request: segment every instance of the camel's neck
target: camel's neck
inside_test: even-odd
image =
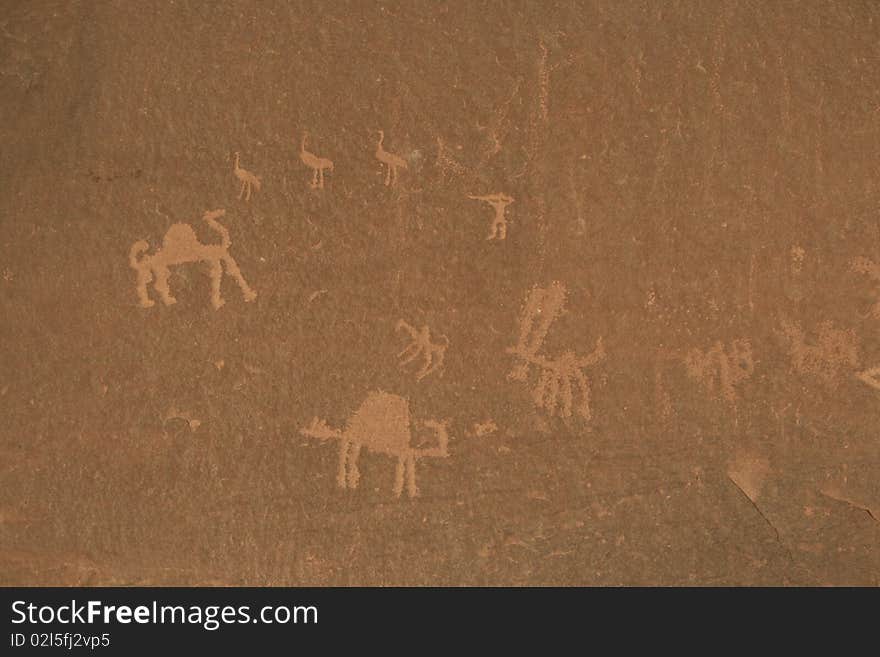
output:
[[[305,148],[307,139],[307,135],[303,134],[301,141],[301,146],[300,151],[301,153],[305,153]]]

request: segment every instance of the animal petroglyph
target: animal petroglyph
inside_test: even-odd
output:
[[[439,135],[436,139],[437,147],[437,154],[435,162],[435,166],[439,168],[442,181],[446,182],[454,177],[467,177],[469,173],[467,168],[453,156],[449,154],[449,150],[446,146],[444,141]]]
[[[303,133],[300,148],[300,158],[302,162],[313,170],[313,177],[309,187],[314,188],[324,189],[324,171],[328,169],[331,173],[334,169],[334,165],[332,161],[326,158],[320,157],[306,150],[307,133]]]
[[[421,425],[434,431],[438,446],[429,448],[416,448],[411,445],[411,427],[412,423],[408,401],[399,396],[380,391],[371,393],[351,417],[343,430],[332,429],[322,420],[315,418],[309,427],[301,430],[302,435],[324,441],[331,438],[340,441],[337,483],[340,488],[354,489],[358,487],[360,476],[358,461],[361,449],[365,447],[368,451],[397,458],[393,491],[395,497],[401,497],[405,482],[409,498],[418,495],[415,470],[416,461],[425,458],[447,458],[449,437],[444,423],[434,420],[421,421]]]
[[[876,319],[880,319],[880,265],[867,258],[860,257],[854,259],[852,263],[852,269],[857,272],[867,275],[871,278],[877,288],[876,292],[877,300],[868,312],[867,316]]]
[[[554,359],[539,355],[550,326],[565,308],[566,288],[558,281],[545,288],[534,287],[528,295],[520,321],[520,333],[517,345],[506,350],[518,358],[519,362],[509,375],[512,380],[527,382],[532,364],[540,369],[539,381],[531,394],[536,407],[545,409],[552,418],[558,411],[565,420],[571,418],[573,410],[586,420],[592,419],[590,382],[582,370],[603,360],[606,356],[601,336],[597,341],[593,352],[586,356],[578,356],[573,350],[567,350]],[[579,393],[580,401],[576,403],[575,388]]]
[[[696,348],[689,351],[684,358],[684,363],[688,377],[701,383],[710,395],[714,395],[716,388],[728,403],[734,403],[737,398],[735,387],[742,382],[750,378],[754,371],[754,361],[750,342],[746,339],[734,340],[727,348],[718,340],[711,348],[705,351]]]
[[[195,418],[191,412],[179,410],[176,405],[172,405],[163,417],[163,425],[172,420],[181,420],[185,422],[192,433],[194,433],[201,426],[202,422],[197,418]]]
[[[240,187],[239,200],[246,192],[245,200],[249,201],[251,196],[252,188],[259,191],[261,187],[261,181],[259,177],[248,171],[240,167],[240,152],[234,152],[234,167],[233,171],[235,176],[241,183]]]
[[[421,355],[424,364],[416,373],[416,379],[420,381],[430,374],[442,368],[446,351],[449,345],[449,340],[445,335],[441,335],[438,343],[433,342],[429,327],[425,325],[417,329],[401,319],[396,326],[397,331],[404,330],[410,335],[410,342],[397,356],[402,359],[399,366],[403,368]]]
[[[880,391],[880,366],[878,366],[858,373],[857,372],[856,377],[865,384],[879,391]]]
[[[375,158],[386,166],[385,186],[392,186],[396,183],[398,175],[398,169],[407,169],[407,162],[401,157],[384,149],[384,131],[378,130],[379,139],[375,153]]]
[[[231,242],[228,230],[215,219],[225,215],[225,209],[205,212],[202,219],[221,236],[221,244],[204,244],[199,241],[191,225],[183,223],[174,223],[164,235],[162,246],[152,254],[146,254],[149,244],[142,240],[135,243],[131,248],[129,256],[131,266],[137,273],[137,293],[141,307],[148,308],[154,305],[147,292],[147,285],[152,281],[162,300],[167,306],[176,302],[169,289],[170,266],[196,262],[206,262],[209,266],[209,275],[211,279],[211,301],[214,308],[218,309],[225,303],[221,296],[220,289],[223,268],[237,282],[246,301],[253,301],[257,296],[244,279],[236,262],[228,252]]]
[[[474,195],[468,195],[468,198],[485,202],[492,206],[495,212],[493,219],[490,225],[490,229],[487,240],[492,240],[497,239],[502,240],[506,239],[507,227],[506,210],[507,206],[514,202],[514,198],[502,193],[480,196]]]
[[[842,368],[852,369],[858,366],[858,340],[853,330],[836,329],[830,321],[824,321],[819,326],[816,344],[808,344],[805,333],[800,326],[784,318],[781,321],[782,333],[789,343],[788,349],[793,366],[799,373],[817,376],[827,384],[833,384],[838,377]]]

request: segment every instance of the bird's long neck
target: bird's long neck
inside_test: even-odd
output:
[[[379,137],[380,135],[379,141],[377,147],[378,150],[383,150],[384,134],[384,132],[380,130],[379,133]]]
[[[303,133],[301,144],[300,152],[303,153],[305,152],[305,148],[307,139],[307,134]]]
[[[234,157],[234,167],[237,169],[241,168],[240,167],[240,156],[237,152]]]

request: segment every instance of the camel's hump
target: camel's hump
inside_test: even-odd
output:
[[[399,396],[379,391],[370,393],[350,419],[346,433],[352,437],[361,436],[365,437],[370,436],[376,437],[383,436],[395,443],[395,437],[404,444],[408,444],[410,435],[410,412],[407,400]]]

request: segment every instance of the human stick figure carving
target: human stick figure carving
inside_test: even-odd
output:
[[[324,441],[332,438],[340,442],[337,483],[340,488],[354,489],[358,487],[360,476],[358,461],[362,447],[373,453],[383,454],[397,459],[393,492],[395,497],[401,497],[405,481],[408,495],[412,498],[418,495],[415,470],[416,461],[425,458],[447,458],[449,437],[444,422],[433,420],[421,421],[421,425],[434,431],[437,438],[437,446],[430,448],[417,448],[412,446],[411,419],[408,401],[402,397],[380,391],[371,393],[350,418],[344,430],[331,429],[323,420],[315,418],[309,427],[299,431],[302,435]]]
[[[240,166],[240,153],[236,151],[234,154],[234,167],[233,171],[235,176],[241,183],[240,188],[239,201],[246,192],[245,200],[249,201],[251,196],[252,188],[259,191],[261,187],[261,182],[260,178]]]
[[[406,161],[401,157],[384,149],[384,131],[378,130],[379,139],[375,153],[376,159],[386,166],[385,186],[392,186],[396,183],[398,175],[398,169],[406,169],[408,165]]]
[[[734,340],[727,348],[718,340],[711,348],[705,351],[697,348],[691,349],[683,359],[687,374],[690,378],[701,382],[710,395],[714,394],[717,382],[718,390],[728,403],[734,403],[737,398],[735,387],[742,382],[750,378],[754,371],[754,361],[750,342],[745,339]]]
[[[490,225],[490,229],[487,240],[502,240],[506,239],[507,229],[506,208],[515,201],[513,198],[503,193],[496,193],[494,194],[480,196],[476,195],[468,195],[468,198],[485,202],[492,206],[495,212],[493,219]]]
[[[313,177],[310,186],[313,190],[317,188],[324,189],[324,171],[328,170],[332,172],[334,169],[334,164],[330,159],[319,157],[305,149],[308,135],[304,131],[300,146],[300,158],[302,162],[313,170]]]
[[[585,420],[590,420],[592,416],[590,383],[583,371],[604,359],[606,355],[602,339],[598,338],[593,352],[585,356],[579,356],[571,349],[554,358],[547,357],[539,354],[550,326],[565,308],[566,288],[561,282],[554,282],[546,288],[535,286],[528,295],[520,321],[520,332],[517,344],[506,351],[516,356],[519,362],[508,376],[514,381],[528,381],[531,366],[537,366],[540,371],[538,382],[531,394],[536,407],[545,409],[552,418],[558,412],[566,420],[571,419],[573,410]]]
[[[421,355],[424,361],[422,366],[416,373],[416,379],[420,381],[430,374],[442,368],[446,351],[449,345],[449,339],[444,335],[440,335],[441,342],[435,343],[432,339],[429,327],[425,325],[418,330],[403,320],[399,320],[396,326],[397,331],[404,330],[410,335],[410,342],[405,349],[398,354],[398,358],[401,358],[400,367],[403,368]]]
[[[880,319],[880,265],[865,257],[858,257],[853,260],[852,265],[852,269],[857,272],[867,275],[878,287],[877,294],[877,300],[866,315],[875,319]]]
[[[224,209],[205,212],[202,218],[221,238],[221,244],[204,244],[199,241],[191,225],[183,223],[175,223],[170,226],[163,239],[162,246],[152,254],[145,254],[150,244],[142,240],[135,243],[130,249],[130,265],[137,273],[137,293],[141,307],[148,308],[154,305],[147,292],[147,286],[151,281],[165,305],[177,303],[169,288],[170,266],[196,262],[206,262],[209,266],[209,275],[211,279],[211,301],[214,308],[218,309],[226,302],[221,298],[220,288],[223,269],[237,282],[247,302],[253,301],[257,296],[244,279],[236,262],[228,252],[232,243],[227,229],[215,220],[225,215]]]

